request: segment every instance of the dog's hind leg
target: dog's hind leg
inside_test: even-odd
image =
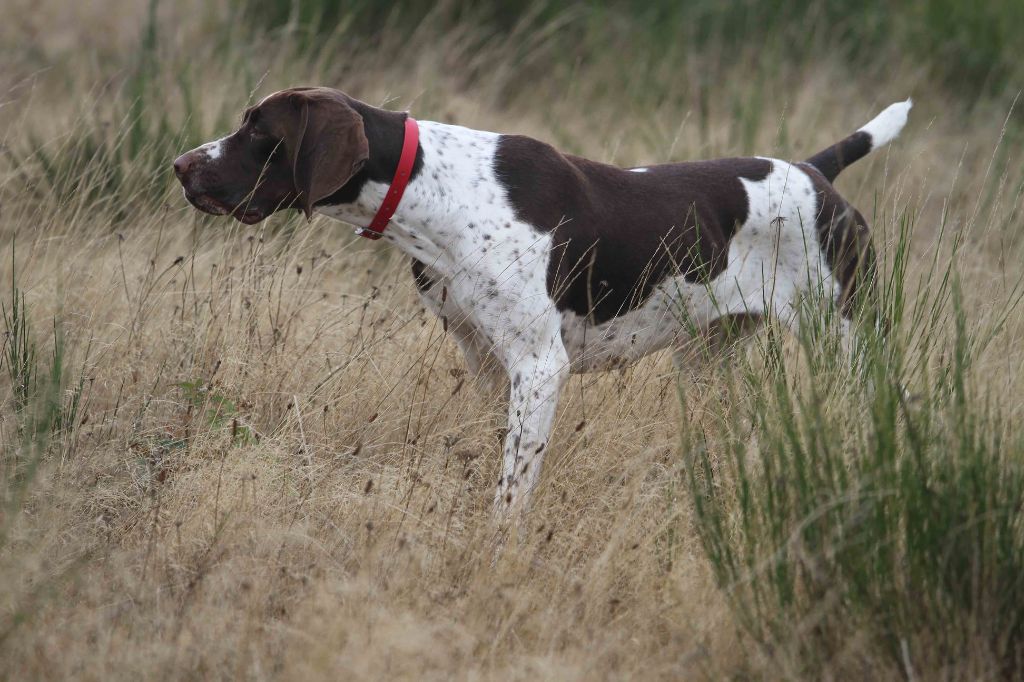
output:
[[[878,287],[876,282],[877,272],[876,257],[866,219],[855,209],[845,203],[845,210],[834,216],[830,222],[824,225],[826,237],[824,241],[825,252],[832,269],[832,277],[835,283],[834,292],[834,302],[839,314],[839,331],[841,348],[854,366],[858,365],[867,350],[864,325],[873,326],[880,340],[885,341],[888,334],[888,324],[880,307]]]
[[[675,370],[680,374],[684,374],[696,383],[709,377],[709,373],[716,375],[721,371],[728,371],[742,343],[760,327],[765,317],[759,312],[750,311],[723,315],[714,320],[698,332],[681,341],[674,349],[672,357]]]

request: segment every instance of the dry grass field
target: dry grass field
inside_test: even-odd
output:
[[[968,98],[937,79],[928,65],[889,49],[853,64],[825,49],[814,59],[789,59],[779,50],[678,45],[657,55],[609,28],[606,49],[573,53],[581,10],[483,35],[472,22],[444,23],[435,13],[414,30],[360,38],[351,28],[317,35],[248,28],[230,3],[5,0],[0,37],[0,291],[5,321],[0,384],[0,673],[2,679],[866,679],[1015,678],[1024,670],[1023,558],[1024,440],[1024,318],[1018,305],[1024,268],[1024,125],[1011,88]],[[175,153],[230,130],[245,105],[281,86],[328,84],[376,105],[410,109],[419,118],[537,136],[571,152],[622,165],[745,154],[802,158],[858,127],[889,103],[913,95],[916,107],[900,140],[846,172],[836,184],[873,224],[895,308],[906,311],[894,333],[911,399],[889,414],[843,363],[765,332],[739,354],[735,369],[678,376],[662,354],[620,372],[571,378],[534,506],[518,537],[496,555],[488,511],[499,466],[500,406],[482,400],[440,323],[419,309],[405,259],[339,223],[279,215],[254,227],[200,215],[185,203],[169,169]],[[802,468],[767,471],[773,452],[798,453],[853,473],[873,451],[889,453],[896,469],[919,459],[924,497],[908,500],[914,477],[878,484],[886,501],[863,512],[872,519],[893,513],[895,534],[841,533],[814,545],[802,531],[820,518],[791,507],[756,531],[750,509],[796,480],[831,515],[830,497]],[[848,551],[888,563],[861,573],[820,568]],[[941,528],[939,509],[957,513],[955,537],[911,530]]]

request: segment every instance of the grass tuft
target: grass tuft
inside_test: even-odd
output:
[[[899,313],[907,303],[913,310],[908,319],[894,314],[887,329],[864,324],[857,349],[859,363],[824,339],[822,316],[801,318],[800,355],[781,363],[769,348],[738,370],[727,384],[729,392],[715,418],[718,442],[713,448],[689,427],[683,430],[697,531],[716,578],[739,622],[770,666],[785,674],[811,678],[854,674],[915,676],[914,670],[944,670],[956,677],[983,674],[1017,678],[1024,669],[1024,522],[1024,423],[1007,415],[996,396],[977,386],[972,366],[991,330],[970,329],[951,259],[917,297],[904,303],[901,276],[891,276],[883,290],[883,309]],[[927,350],[938,345],[951,325],[951,351],[929,360]],[[896,263],[903,263],[910,243],[905,239],[894,245]],[[911,332],[902,325],[907,319],[919,320]],[[913,368],[915,379],[907,385],[905,371]],[[814,381],[800,383],[801,368]],[[912,351],[903,341],[909,337],[916,339]]]

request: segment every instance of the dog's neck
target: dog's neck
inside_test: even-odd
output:
[[[493,203],[503,201],[504,197],[466,196],[480,188],[482,178],[493,175],[494,148],[499,135],[430,121],[419,121],[420,144],[411,179],[399,206],[384,234],[384,239],[390,241],[408,254],[429,264],[443,258],[445,247],[453,242],[454,233],[465,228],[483,200]],[[407,114],[380,110],[353,100],[353,106],[362,116],[371,154],[363,168],[349,183],[314,208],[318,213],[360,227],[368,226],[381,205],[398,165],[404,137],[404,122]],[[481,191],[496,192],[492,183],[490,189]]]

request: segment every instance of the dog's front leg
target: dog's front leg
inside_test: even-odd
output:
[[[505,520],[513,513],[526,511],[531,494],[539,478],[542,463],[548,443],[561,387],[568,375],[568,357],[555,322],[553,333],[548,327],[542,334],[533,334],[534,342],[522,348],[515,359],[507,365],[511,386],[509,399],[508,418],[501,476],[495,498],[495,516],[500,521]]]
[[[494,501],[494,519],[503,525],[515,514],[524,512],[529,504],[530,496],[538,480],[544,455],[547,448],[560,390],[569,373],[569,359],[561,337],[559,315],[550,301],[541,307],[525,306],[526,300],[536,303],[537,298],[522,297],[493,316],[482,315],[479,324],[493,341],[493,352],[509,376],[509,394],[507,432],[505,439],[501,475]]]

